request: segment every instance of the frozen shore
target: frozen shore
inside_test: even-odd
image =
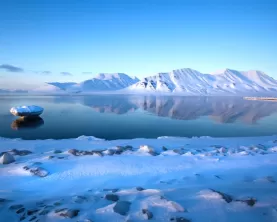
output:
[[[277,136],[245,138],[212,138],[208,137],[194,138],[183,138],[161,137],[157,139],[141,139],[108,141],[91,137],[83,136],[75,139],[57,140],[25,140],[0,138],[0,154],[7,152],[15,157],[15,162],[0,166],[0,218],[4,221],[97,221],[143,221],[147,220],[156,221],[237,221],[277,221]]]

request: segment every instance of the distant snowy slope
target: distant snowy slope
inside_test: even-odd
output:
[[[127,91],[132,92],[169,92],[190,95],[220,95],[233,94],[237,95],[266,94],[277,93],[277,81],[264,73],[259,71],[250,71],[244,72],[228,69],[223,70],[210,74],[204,74],[192,69],[186,68],[184,69],[179,69],[164,73],[159,73],[154,76],[147,77],[133,85],[128,87]]]
[[[65,90],[69,87],[78,83],[73,82],[66,82],[62,83],[58,82],[49,82],[46,84],[49,84],[57,87],[63,90]]]
[[[58,87],[50,84],[44,83],[46,84],[43,84],[37,88],[27,91],[30,93],[51,93],[49,94],[56,93],[65,93],[65,91]]]
[[[13,89],[0,89],[0,94],[14,94],[12,93],[16,94],[27,93],[28,91],[27,90]]]
[[[100,73],[100,74],[93,78],[82,82],[78,84],[70,85],[72,86],[67,87],[67,90],[72,92],[76,91],[83,92],[104,91],[109,91],[122,89],[132,85],[139,81],[137,78],[132,78],[129,76],[125,74],[121,73],[108,74],[104,73]]]

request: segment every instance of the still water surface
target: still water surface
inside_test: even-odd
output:
[[[153,138],[161,136],[182,136],[186,137],[201,136],[224,137],[277,135],[277,103],[265,101],[247,101],[240,98],[226,97],[189,97],[157,96],[134,96],[112,95],[95,95],[92,96],[0,96],[0,137],[31,139],[47,139],[52,138],[56,139],[73,138],[83,135],[93,136],[106,139]],[[9,109],[13,106],[18,106],[21,105],[39,105],[46,109],[39,119],[33,122],[20,120],[10,114]]]

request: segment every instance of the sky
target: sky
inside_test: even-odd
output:
[[[141,78],[160,72],[165,72],[181,68],[192,68],[204,73],[209,73],[220,69],[229,68],[239,70],[249,70],[254,69],[263,71],[273,77],[277,78],[277,1],[273,0],[208,0],[74,0],[11,0],[1,1],[0,14],[0,89],[25,88],[32,88],[49,81],[78,82],[91,78],[99,73],[113,73],[120,72]]]

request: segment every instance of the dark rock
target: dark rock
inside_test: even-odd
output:
[[[44,168],[40,167],[34,167],[27,169],[34,175],[41,177],[45,177],[49,174]]]
[[[26,219],[26,217],[25,216],[21,216],[20,219],[20,221],[22,221]]]
[[[182,155],[183,153],[181,150],[177,149],[173,149],[173,152],[178,153],[176,154]]]
[[[28,221],[32,221],[36,219],[38,217],[34,216]]]
[[[264,150],[266,150],[266,146],[262,145],[264,144],[259,144],[258,143],[257,148]]]
[[[176,222],[189,222],[191,221],[182,217],[177,217],[176,220]]]
[[[167,151],[168,150],[164,145],[162,148],[163,151]]]
[[[112,194],[107,194],[105,197],[105,199],[116,202],[116,201],[120,200],[119,199],[118,195]]]
[[[9,164],[15,162],[15,160],[12,154],[8,153],[4,153],[0,158],[0,164]]]
[[[54,154],[59,154],[63,152],[60,150],[54,150]]]
[[[55,202],[54,205],[56,206],[60,206],[62,204],[59,202]]]
[[[142,209],[142,213],[146,215],[148,220],[151,220],[153,217],[153,213],[151,212],[147,209]]]
[[[102,151],[92,151],[94,155],[103,156]]]
[[[13,205],[8,208],[11,210],[16,210],[21,208],[24,206],[21,204],[17,205]]]
[[[23,213],[25,210],[25,208],[23,207],[19,209],[15,212],[18,214]]]
[[[24,170],[28,170],[31,169],[27,166],[24,166],[23,168]]]
[[[66,157],[56,157],[59,159],[64,159]]]
[[[146,190],[144,188],[140,187],[136,187],[137,191],[141,191]]]
[[[213,176],[217,177],[215,178],[222,179],[220,176],[216,175]]]
[[[107,192],[112,191],[110,192],[114,193],[118,191],[120,190],[118,189],[103,189],[103,191],[109,191]]]
[[[114,207],[113,208],[114,212],[115,212],[121,215],[125,215],[129,212],[131,203],[128,201],[118,201]]]
[[[132,150],[134,148],[130,145],[127,145],[123,148],[126,150]]]
[[[271,176],[267,176],[266,179],[271,183],[275,183],[277,181]]]
[[[61,209],[57,209],[56,208],[55,213],[59,213],[59,212],[67,210],[67,208],[59,208]]]
[[[75,210],[72,209],[68,210],[64,213],[62,213],[59,215],[65,217],[69,218],[73,218],[77,216],[78,216],[79,210]]]
[[[47,205],[42,201],[38,202],[35,204],[40,207],[45,207]]]
[[[51,205],[47,205],[43,208],[48,209],[53,209],[55,207]],[[65,209],[66,209],[66,208],[65,207]]]
[[[0,203],[3,203],[7,201],[6,199],[2,198],[0,198]]]
[[[103,152],[107,155],[113,156],[111,155],[113,155],[117,152],[116,151],[111,149],[109,149]]]
[[[38,214],[41,215],[46,215],[51,211],[47,210],[43,210]]]
[[[76,196],[74,197],[73,198],[75,203],[82,203],[88,199],[84,196]]]
[[[211,189],[212,191],[217,193],[228,203],[232,202],[233,200],[232,196],[229,195],[225,193]]]
[[[123,150],[115,150],[115,153],[113,153],[119,155],[123,153]]]
[[[13,149],[10,151],[8,151],[14,155],[24,156],[27,155],[32,154],[32,152],[28,150],[21,150]]]
[[[35,162],[31,165],[36,166],[42,165],[42,163],[40,162]]]
[[[242,202],[247,204],[247,205],[252,207],[256,204],[257,200],[253,198],[249,198],[251,199],[241,200],[236,200]]]
[[[72,149],[68,150],[68,153],[73,154],[71,155],[78,156],[76,155],[80,152],[79,151],[75,149]]]
[[[83,155],[92,155],[92,152],[88,151],[81,151],[80,153]]]
[[[219,145],[212,145],[209,147],[220,148],[223,146]]]
[[[154,151],[149,151],[149,154],[153,156],[156,156],[160,154]]]

